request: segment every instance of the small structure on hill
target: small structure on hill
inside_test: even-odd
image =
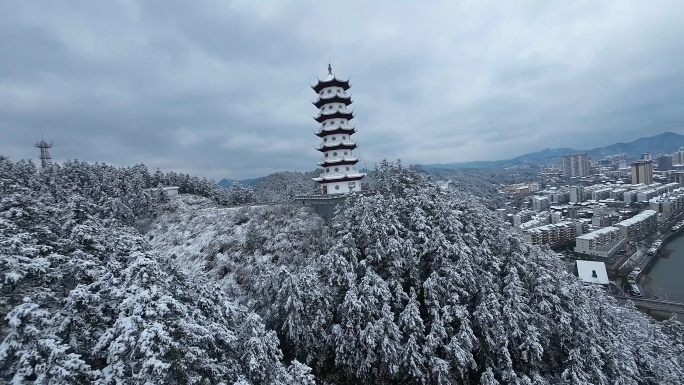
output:
[[[52,146],[52,143],[48,143],[43,140],[39,141],[41,142],[35,142],[37,143],[33,146],[40,149],[40,155],[41,165],[44,169],[45,168],[50,164],[51,158],[49,151],[49,150]]]
[[[158,198],[162,194],[164,194],[169,197],[179,195],[179,187],[175,186],[165,186],[167,187],[150,188],[145,190],[147,191],[153,196],[157,197]]]

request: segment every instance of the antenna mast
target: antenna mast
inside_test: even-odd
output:
[[[41,142],[36,142],[35,147],[40,149],[40,154],[41,164],[43,168],[46,168],[49,163],[50,163],[51,157],[49,151],[49,150],[52,146],[52,142],[48,143],[43,140],[39,141]]]

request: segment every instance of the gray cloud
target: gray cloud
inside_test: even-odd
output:
[[[218,1],[190,2],[173,0],[164,2],[140,1],[82,2],[72,8],[45,1],[0,1],[0,153],[16,159],[38,156],[32,144],[42,136],[54,142],[53,155],[57,161],[76,159],[124,165],[143,162],[152,170],[159,168],[215,178],[247,178],[285,170],[311,171],[317,159],[315,129],[312,84],[323,76],[329,59],[338,76],[351,79],[360,147],[358,152],[369,166],[384,158],[402,158],[407,164],[501,159],[548,147],[590,148],[667,131],[681,131],[684,126],[684,72],[680,63],[684,62],[684,4],[678,1],[640,2],[466,2],[361,1],[333,2]]]

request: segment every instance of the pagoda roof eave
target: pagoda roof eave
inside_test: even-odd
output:
[[[317,132],[315,132],[315,135],[321,138],[327,136],[327,135],[340,134],[346,133],[350,135],[356,133],[356,128],[354,127],[345,128],[343,127],[337,127],[329,130],[321,129]]]
[[[320,145],[315,149],[321,152],[336,150],[340,150],[347,149],[352,150],[356,148],[358,143],[354,142],[341,142],[337,143],[331,144],[326,143],[322,145]]]
[[[320,97],[315,101],[311,103],[319,109],[326,104],[333,103],[343,103],[348,106],[352,104],[353,102],[350,96],[342,96],[338,94],[333,95],[335,96],[328,98],[324,98]]]
[[[337,160],[330,160],[326,159],[322,161],[318,161],[317,164],[318,165],[322,167],[326,167],[340,165],[351,165],[355,164],[359,162],[359,158],[357,157],[352,157],[350,158],[341,158]]]
[[[354,117],[353,112],[351,111],[347,112],[339,111],[339,110],[329,114],[323,114],[319,113],[319,115],[313,118],[319,123],[321,123],[326,120],[331,119],[343,118],[349,120],[353,119]]]
[[[333,78],[323,80],[317,79],[317,84],[311,87],[316,93],[320,93],[321,90],[328,87],[341,87],[345,91],[349,89],[350,85],[349,80],[340,80],[335,77],[331,77]]]
[[[367,173],[357,173],[353,174],[332,175],[327,177],[322,177],[312,178],[313,181],[320,183],[332,183],[336,182],[355,181],[362,179]]]

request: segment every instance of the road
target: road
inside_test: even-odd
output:
[[[678,302],[669,301],[657,299],[634,297],[627,297],[619,295],[613,295],[622,306],[627,300],[631,300],[637,308],[649,310],[653,310],[674,313],[684,314],[684,303]]]

